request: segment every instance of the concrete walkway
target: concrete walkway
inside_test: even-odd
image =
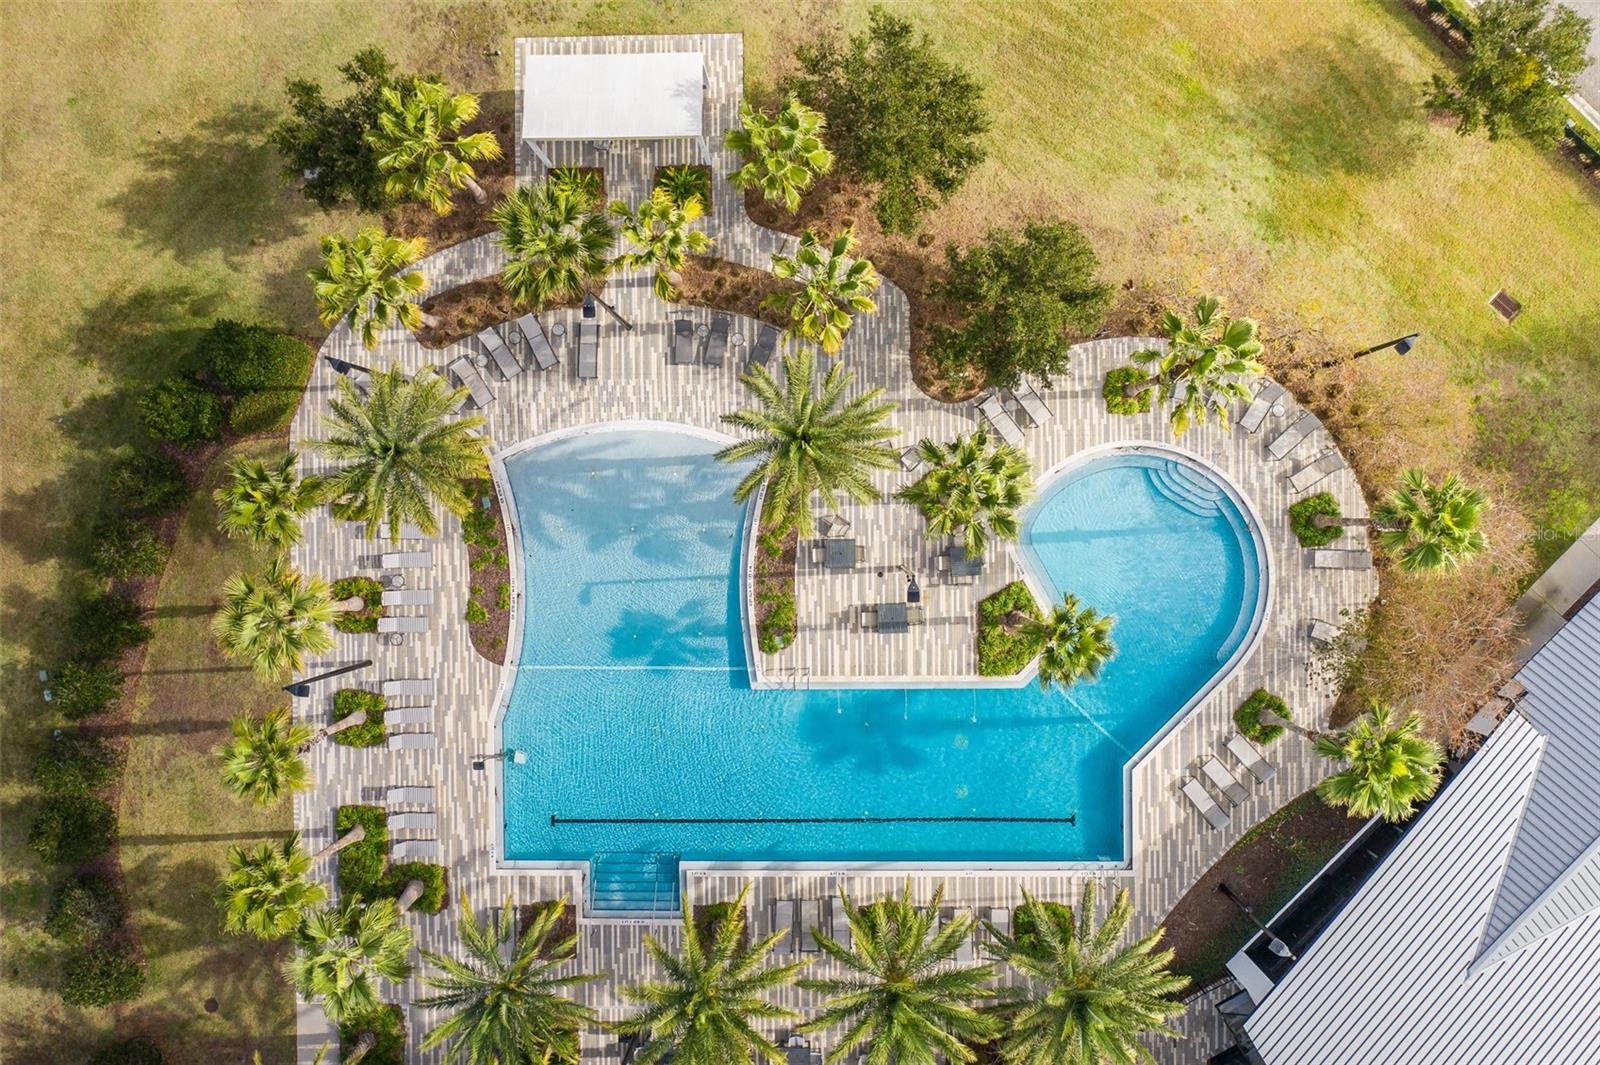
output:
[[[1569,618],[1586,594],[1600,583],[1600,520],[1597,520],[1552,564],[1516,602],[1515,607],[1523,618],[1523,631],[1527,643],[1518,656],[1518,662],[1527,662]]]

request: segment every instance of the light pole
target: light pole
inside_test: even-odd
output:
[[[1295,955],[1285,943],[1271,932],[1254,914],[1252,910],[1235,895],[1225,882],[1219,882],[1216,889],[1230,900],[1267,938],[1269,949],[1278,956],[1291,961],[1297,960]]]
[[[592,291],[586,291],[582,311],[583,318],[590,319],[595,318],[595,307],[597,303],[602,307],[619,323],[626,329],[630,331],[634,328],[633,324],[619,314],[615,308]]]
[[[328,671],[284,686],[284,690],[294,697],[301,698],[309,696],[312,684],[316,682],[364,668],[373,664],[370,659],[347,666]]]
[[[345,377],[353,370],[358,370],[366,374],[370,377],[374,376],[374,372],[368,367],[350,362],[327,354],[325,360],[335,372]]]
[[[1393,339],[1346,356],[1326,360],[1319,365],[1318,369],[1326,369],[1347,362],[1351,362],[1371,354],[1391,348],[1399,355],[1405,355],[1412,349],[1419,338],[1421,333],[1414,333]]]

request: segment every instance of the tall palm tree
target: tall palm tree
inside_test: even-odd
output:
[[[397,368],[373,374],[369,398],[363,399],[346,377],[339,381],[339,395],[330,402],[327,420],[332,434],[314,445],[340,466],[322,480],[321,494],[331,501],[334,515],[342,520],[364,522],[366,537],[376,537],[381,523],[388,521],[392,537],[398,537],[402,523],[413,523],[430,535],[438,531],[433,505],[435,498],[456,516],[467,514],[471,504],[462,482],[487,476],[486,439],[474,431],[483,425],[482,417],[454,418],[451,413],[466,390],[451,390],[435,372],[426,371],[409,380]]]
[[[213,498],[221,513],[219,528],[226,536],[283,549],[297,542],[302,537],[298,518],[318,502],[316,479],[297,477],[298,454],[292,450],[273,462],[241,457],[229,463],[227,482],[213,493]]]
[[[823,381],[820,395],[815,393],[814,354],[808,348],[784,356],[785,385],[781,387],[765,366],[755,365],[740,379],[762,405],[722,416],[722,422],[752,431],[756,436],[718,451],[717,459],[733,463],[758,458],[758,465],[735,487],[734,500],[743,503],[764,483],[767,487],[764,516],[768,525],[796,529],[801,537],[814,533],[811,497],[820,492],[828,509],[837,511],[841,492],[860,503],[877,500],[880,492],[868,480],[869,470],[898,468],[898,454],[882,442],[898,434],[886,421],[896,405],[879,401],[882,389],[871,389],[840,405],[854,378],[839,364],[832,365]]]
[[[1028,927],[1011,936],[988,925],[995,955],[1027,979],[1027,996],[1009,1016],[998,1048],[1006,1065],[1083,1065],[1156,1060],[1138,1040],[1146,1033],[1177,1036],[1164,1019],[1183,1013],[1184,1005],[1173,997],[1187,986],[1189,978],[1167,971],[1175,952],[1156,950],[1164,930],[1159,926],[1129,946],[1122,943],[1133,913],[1128,889],[1121,889],[1103,923],[1095,924],[1095,883],[1088,881],[1075,915],[1070,906],[1042,904],[1026,894],[1021,914]]]
[[[867,1065],[930,1065],[939,1060],[971,1062],[977,1059],[969,1044],[984,1042],[998,1033],[998,1021],[975,1005],[996,995],[988,985],[995,972],[991,964],[947,967],[963,941],[974,933],[972,915],[961,912],[939,928],[938,911],[944,890],[941,884],[926,909],[913,904],[909,881],[902,894],[857,908],[841,891],[853,941],[849,948],[816,929],[812,933],[821,951],[846,971],[844,976],[800,981],[802,987],[827,996],[820,1014],[800,1027],[805,1031],[821,1031],[843,1025],[846,1030],[825,1060],[830,1065],[850,1059],[857,1048],[865,1044]]]
[[[1374,700],[1365,714],[1339,732],[1317,734],[1313,745],[1319,755],[1342,762],[1344,767],[1320,783],[1318,792],[1329,805],[1345,807],[1353,817],[1367,818],[1379,813],[1389,822],[1399,822],[1410,818],[1417,804],[1432,796],[1441,783],[1442,752],[1437,744],[1421,734],[1421,718],[1415,713],[1407,715],[1398,725],[1391,723],[1392,709]]]
[[[1181,388],[1182,394],[1168,416],[1175,436],[1182,436],[1192,424],[1203,424],[1212,413],[1226,430],[1229,425],[1231,404],[1250,398],[1249,382],[1266,371],[1258,358],[1263,347],[1256,337],[1257,323],[1249,318],[1224,318],[1219,300],[1203,295],[1195,305],[1192,325],[1170,310],[1164,311],[1161,329],[1170,341],[1167,352],[1149,348],[1132,354],[1133,362],[1154,372],[1141,381],[1124,385],[1124,395],[1130,399],[1151,388],[1159,388],[1159,401],[1165,405]]]
[[[1004,442],[991,448],[987,431],[981,428],[946,445],[925,438],[918,444],[918,456],[932,468],[923,477],[900,491],[899,498],[918,507],[928,521],[927,534],[932,537],[962,534],[969,557],[982,556],[991,537],[1015,541],[1019,534],[1018,512],[1034,491],[1029,459],[1020,450]]]
[[[1422,470],[1412,468],[1402,475],[1401,483],[1378,508],[1374,516],[1380,544],[1396,558],[1401,569],[1408,571],[1447,571],[1457,569],[1463,562],[1487,548],[1487,541],[1478,524],[1490,504],[1482,491],[1465,485],[1453,472],[1437,485],[1431,484]]]
[[[580,189],[549,182],[519,188],[496,206],[490,216],[499,228],[497,240],[509,257],[501,275],[502,286],[520,303],[537,307],[550,303],[574,299],[604,278],[611,266],[608,255],[616,234],[611,224]]]
[[[376,227],[364,227],[351,239],[329,234],[321,239],[322,265],[309,271],[322,324],[331,328],[342,319],[358,334],[367,350],[375,349],[381,332],[395,319],[410,331],[439,320],[423,312],[415,302],[427,285],[422,272],[408,269],[422,256],[426,244],[419,238],[405,239],[386,235]]]
[[[636,1065],[653,1065],[671,1053],[673,1065],[748,1065],[756,1055],[776,1065],[783,1065],[782,1052],[753,1026],[753,1021],[792,1018],[796,1014],[769,1001],[766,996],[772,990],[790,983],[806,962],[767,966],[767,956],[787,932],[779,930],[744,949],[739,945],[745,926],[746,884],[727,915],[706,935],[695,926],[688,899],[684,901],[682,954],[674,956],[650,933],[645,936],[646,951],[666,973],[666,980],[620,988],[622,997],[643,1007],[636,1015],[612,1026],[622,1034],[646,1034],[649,1040],[633,1059]]]
[[[610,211],[622,218],[621,236],[638,250],[621,255],[618,262],[629,268],[650,268],[655,270],[654,291],[658,298],[668,302],[675,298],[675,286],[681,279],[681,273],[687,254],[702,254],[711,247],[712,240],[705,232],[690,228],[704,215],[704,207],[697,197],[690,197],[681,204],[666,190],[658,187],[633,211],[620,201],[612,203]]]
[[[276,845],[267,842],[251,852],[238,845],[231,846],[227,855],[229,870],[222,880],[225,930],[234,935],[247,933],[261,939],[280,939],[297,931],[306,908],[320,905],[327,895],[324,887],[305,878],[312,861],[300,844],[299,834],[292,834]]]
[[[563,988],[603,978],[574,972],[557,973],[574,959],[577,937],[552,938],[566,905],[566,899],[544,908],[516,942],[508,960],[503,947],[512,941],[517,911],[508,897],[498,917],[486,925],[479,922],[463,893],[459,931],[467,956],[465,961],[426,951],[421,956],[442,972],[423,977],[426,984],[440,993],[418,999],[420,1006],[442,1008],[452,1015],[429,1033],[423,1043],[423,1050],[448,1042],[443,1061],[481,1065],[531,1061],[546,1065],[575,1065],[579,1060],[579,1031],[595,1018],[592,1010],[564,996]]]
[[[308,726],[292,721],[289,707],[279,707],[267,712],[259,721],[247,715],[238,716],[231,722],[232,738],[217,748],[216,753],[222,764],[223,784],[238,797],[251,800],[260,805],[273,805],[282,795],[307,788],[310,784],[309,772],[301,755],[314,735]]]
[[[338,908],[321,908],[307,913],[296,938],[296,951],[285,967],[290,984],[309,1000],[320,1001],[329,1020],[337,1024],[345,1018],[372,1012],[382,1006],[373,978],[396,982],[406,979],[413,969],[408,957],[414,942],[412,931],[401,922],[394,899],[371,901],[353,897]]]
[[[468,93],[453,93],[440,82],[416,79],[409,86],[384,88],[376,129],[368,132],[367,141],[376,150],[378,170],[387,174],[385,189],[389,196],[426,202],[441,216],[450,212],[452,191],[465,185],[479,204],[487,202],[485,191],[477,184],[471,162],[500,159],[502,152],[496,137],[489,130],[463,136],[458,131],[480,113],[477,97]]]
[[[850,257],[856,242],[853,230],[845,230],[824,246],[817,234],[807,227],[793,256],[774,253],[771,270],[779,278],[795,280],[801,283],[800,290],[769,295],[763,304],[779,310],[791,318],[790,333],[816,343],[829,355],[838,353],[855,314],[875,312],[877,306],[870,294],[878,288],[881,280],[870,260]]]
[[[224,652],[231,656],[248,655],[257,674],[268,679],[299,669],[306,654],[330,650],[335,644],[329,628],[335,614],[326,582],[318,577],[306,578],[288,566],[281,557],[273,559],[260,575],[236,573],[223,586],[224,604],[214,617],[212,627]]]
[[[743,100],[740,105],[740,128],[729,130],[725,136],[725,147],[744,154],[746,161],[730,180],[741,189],[759,189],[767,202],[782,203],[792,213],[798,209],[802,193],[810,188],[816,175],[830,172],[835,159],[822,140],[826,123],[824,115],[790,96],[776,116],[769,117]]]
[[[1116,620],[1115,615],[1100,615],[1095,609],[1082,605],[1076,596],[1069,593],[1045,620],[1028,619],[1021,627],[1021,635],[1041,648],[1037,677],[1043,690],[1054,684],[1066,689],[1081,679],[1096,677],[1101,669],[1117,652],[1111,636]]]

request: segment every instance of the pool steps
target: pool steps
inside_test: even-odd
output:
[[[1203,475],[1187,469],[1180,463],[1164,461],[1145,468],[1153,490],[1189,513],[1202,517],[1214,517],[1223,512],[1221,504],[1223,490]]]
[[[589,909],[610,916],[671,914],[679,912],[679,855],[644,852],[597,853],[590,861]]]

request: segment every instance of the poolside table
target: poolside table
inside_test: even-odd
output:
[[[853,569],[858,563],[857,541],[853,538],[828,538],[823,541],[824,549],[824,567],[833,570]]]
[[[949,550],[949,572],[952,577],[976,577],[982,574],[983,567],[983,560],[981,556],[975,557],[969,557],[964,545],[954,545]]]
[[[909,625],[907,610],[907,604],[903,602],[879,603],[877,610],[877,631],[881,633],[902,633],[908,631]]]

